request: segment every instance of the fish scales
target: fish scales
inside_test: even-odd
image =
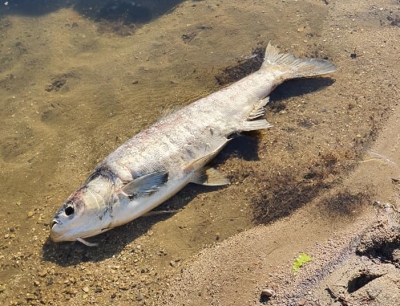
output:
[[[229,86],[207,96],[161,119],[146,130],[141,132],[123,144],[108,156],[98,165],[93,173],[79,189],[70,196],[57,212],[52,222],[50,235],[53,241],[79,241],[90,246],[94,245],[84,239],[101,233],[139,217],[171,197],[190,182],[206,185],[226,185],[230,182],[215,169],[207,167],[208,162],[218,154],[229,141],[231,135],[246,131],[266,129],[271,126],[263,117],[270,92],[278,85],[287,79],[320,75],[334,72],[337,68],[329,61],[313,59],[299,59],[290,54],[280,53],[278,49],[268,43],[263,64],[258,71]]]

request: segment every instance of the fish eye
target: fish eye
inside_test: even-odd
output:
[[[65,209],[65,213],[68,217],[69,216],[74,213],[74,208],[71,206],[67,206]]]

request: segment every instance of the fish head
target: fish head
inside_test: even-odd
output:
[[[112,206],[116,200],[113,194],[113,185],[108,182],[106,178],[101,177],[93,179],[72,194],[59,209],[55,215],[50,225],[50,237],[54,242],[73,241],[88,237],[94,236],[103,232],[111,228],[112,217],[111,214]]]

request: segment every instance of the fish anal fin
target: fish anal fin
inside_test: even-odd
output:
[[[253,109],[248,116],[247,120],[252,120],[256,119],[265,115],[265,107],[268,103],[269,101],[269,97],[263,98],[265,99],[260,100],[254,104]]]
[[[204,167],[199,169],[199,170],[195,172],[191,181],[193,183],[200,184],[198,185],[213,186],[222,186],[230,184],[230,182],[228,178],[227,178],[220,172],[214,168],[208,167]]]
[[[155,172],[141,176],[128,183],[121,189],[121,193],[126,196],[130,197],[146,195],[149,195],[157,191],[159,187],[165,184],[168,180],[168,172],[161,171],[159,172]]]

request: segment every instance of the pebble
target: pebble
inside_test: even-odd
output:
[[[26,299],[27,301],[31,301],[35,299],[35,295],[31,294],[32,293],[27,293],[26,295]]]
[[[6,290],[6,286],[4,285],[0,285],[0,293],[4,292]]]
[[[28,219],[29,218],[33,216],[34,214],[34,212],[33,211],[29,211],[27,214]]]
[[[307,301],[306,299],[303,299],[299,301],[298,304],[299,306],[303,306],[306,305]]]
[[[38,275],[41,277],[45,277],[47,274],[47,270],[42,270],[38,272]]]
[[[86,285],[86,287],[83,287],[82,290],[86,293],[90,292],[89,291],[89,289]]]
[[[264,289],[261,292],[261,296],[264,297],[269,297],[267,298],[274,296],[276,294],[274,290],[270,289],[266,289],[268,288]]]
[[[119,289],[124,290],[128,290],[130,288],[128,284],[124,283],[122,285],[121,283],[118,287]]]

